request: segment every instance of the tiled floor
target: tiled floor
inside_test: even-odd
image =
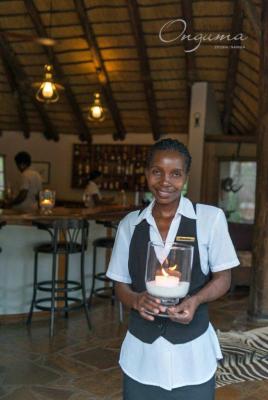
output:
[[[92,312],[93,331],[89,332],[87,328],[83,313],[72,314],[68,322],[61,318],[57,320],[55,337],[53,341],[48,340],[48,321],[44,319],[37,321],[36,316],[33,320],[31,332],[27,331],[24,323],[2,324],[0,328],[0,399],[11,400],[43,400],[47,399],[68,400],[121,400],[121,377],[117,362],[120,344],[125,331],[125,325],[119,324],[118,309],[110,306],[107,301],[103,300],[95,303]],[[246,322],[247,291],[240,290],[231,295],[211,304],[211,316],[215,327],[224,331],[232,329],[248,330],[256,327]],[[268,400],[268,381],[250,382],[226,386],[217,390],[217,400]]]

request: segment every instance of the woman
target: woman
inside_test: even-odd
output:
[[[102,173],[96,170],[95,170],[90,173],[88,183],[83,194],[83,200],[86,207],[91,207],[99,205],[107,205],[113,203],[114,199],[114,197],[103,197],[100,192],[98,185],[102,177]]]
[[[200,204],[194,205],[181,194],[190,169],[191,157],[186,147],[176,140],[164,139],[154,144],[149,154],[146,171],[148,186],[154,197],[154,201],[144,210],[130,213],[120,223],[107,275],[116,282],[116,293],[120,301],[131,310],[129,328],[121,349],[120,364],[124,374],[124,400],[167,400],[171,399],[182,400],[214,400],[216,363],[222,357],[216,334],[208,318],[207,303],[224,295],[230,287],[231,274],[229,269],[239,264],[228,231],[224,213],[218,208]],[[144,282],[147,244],[149,240],[159,242],[173,242],[180,237],[189,237],[194,247],[194,257],[189,295],[178,304],[168,310],[170,318],[164,318],[156,315],[164,311],[158,299],[147,294]]]

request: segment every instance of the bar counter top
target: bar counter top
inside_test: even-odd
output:
[[[33,213],[25,213],[17,211],[13,209],[0,209],[0,221],[4,221],[8,224],[13,225],[31,225],[31,222],[35,220],[51,220],[72,218],[92,220],[98,220],[113,221],[122,219],[126,214],[139,208],[132,205],[125,206],[119,205],[102,205],[98,206],[89,208],[81,208],[55,207],[50,215],[46,215],[42,214],[39,210]]]

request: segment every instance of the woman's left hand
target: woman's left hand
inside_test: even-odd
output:
[[[199,304],[195,296],[191,297],[189,297],[185,298],[182,302],[175,306],[167,308],[167,311],[170,316],[170,319],[175,322],[178,322],[184,324],[189,324],[192,320],[194,316],[196,310]]]

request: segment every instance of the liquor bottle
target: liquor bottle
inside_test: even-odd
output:
[[[87,160],[85,166],[85,173],[88,175],[90,172],[90,165],[89,160]]]
[[[105,153],[104,157],[103,172],[104,174],[108,174],[109,170],[108,162],[107,160],[107,156]]]
[[[127,198],[126,193],[124,189],[122,189],[121,192],[121,204],[122,206],[126,206],[127,204]]]
[[[116,171],[117,175],[121,175],[121,168],[122,170],[121,163],[121,159],[119,154],[117,158],[117,162]]]
[[[83,173],[83,166],[82,162],[79,162],[78,165],[78,174],[80,177]]]

